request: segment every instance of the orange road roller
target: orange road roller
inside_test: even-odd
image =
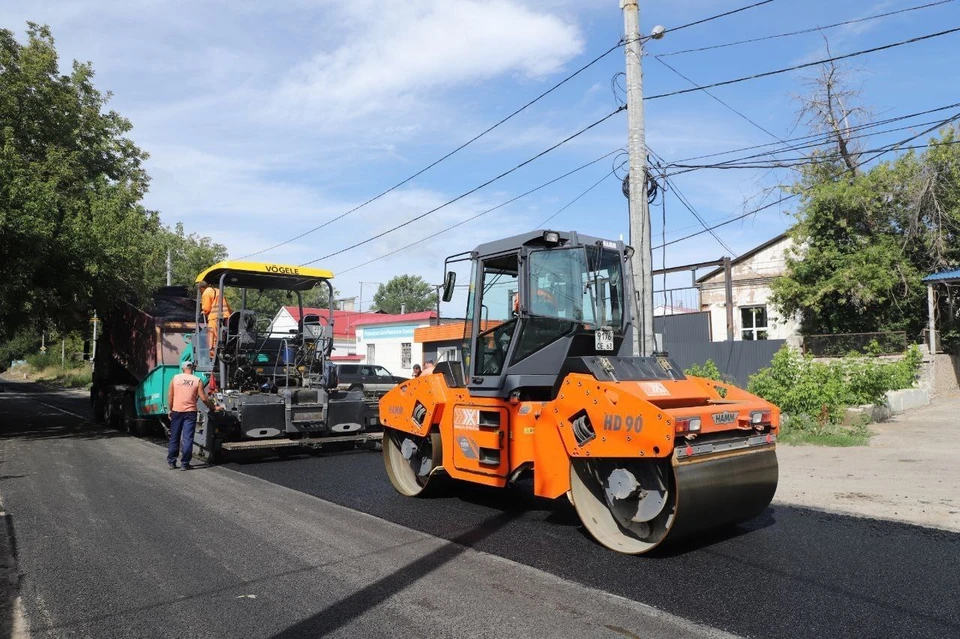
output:
[[[450,303],[456,288],[456,262],[472,263],[461,349],[453,351],[430,372],[396,386],[380,400],[385,467],[393,486],[405,496],[419,496],[445,477],[501,488],[531,472],[535,495],[550,498],[568,496],[590,534],[605,547],[627,554],[644,554],[665,541],[749,519],[764,511],[774,496],[778,479],[776,444],[780,416],[777,407],[738,388],[710,380],[686,376],[668,356],[633,357],[634,330],[630,305],[637,299],[632,286],[631,249],[623,243],[568,232],[538,231],[485,244],[446,259],[443,300]]]

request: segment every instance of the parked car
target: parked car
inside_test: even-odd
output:
[[[380,396],[388,391],[398,384],[408,380],[406,378],[392,375],[384,366],[360,364],[337,364],[338,389],[345,390],[360,390],[366,395]]]

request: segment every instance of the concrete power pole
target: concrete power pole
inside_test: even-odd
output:
[[[634,326],[634,355],[651,356],[656,349],[653,325],[652,243],[646,184],[646,155],[642,77],[642,50],[639,26],[639,13],[638,0],[619,0],[624,17],[624,34],[626,61],[626,88],[628,112],[629,200],[630,245],[634,247],[634,289],[640,295]]]
[[[172,286],[172,256],[171,251],[168,247],[166,259],[166,283],[167,287]]]

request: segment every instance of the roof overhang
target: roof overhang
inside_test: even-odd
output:
[[[934,284],[938,283],[945,284],[955,284],[960,283],[960,267],[947,270],[931,274],[925,277],[922,281],[928,284]]]
[[[243,288],[303,291],[313,289],[318,283],[335,277],[331,271],[309,267],[269,263],[237,261],[225,261],[214,265],[199,274],[196,279],[197,283],[205,281],[214,286],[218,286],[222,276],[227,275],[223,283],[227,286]]]

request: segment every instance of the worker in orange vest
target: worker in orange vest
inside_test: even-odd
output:
[[[208,343],[210,350],[210,357],[214,358],[218,339],[220,322],[229,318],[232,311],[226,298],[222,296],[218,288],[211,287],[207,282],[203,281],[198,284],[201,292],[201,308],[207,320]]]
[[[181,366],[182,372],[173,377],[168,388],[168,417],[170,421],[170,439],[168,445],[167,461],[170,469],[176,469],[178,453],[181,458],[181,470],[189,470],[197,418],[198,400],[204,402],[211,410],[222,411],[223,407],[216,404],[205,393],[202,380],[194,375],[194,364],[190,361],[184,361]]]

